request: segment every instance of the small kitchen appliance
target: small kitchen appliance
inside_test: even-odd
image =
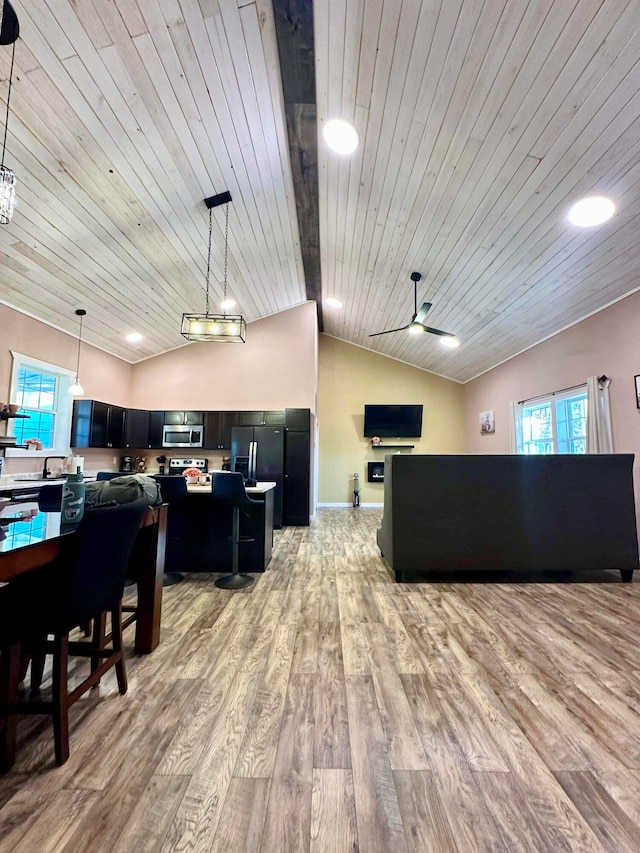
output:
[[[207,459],[179,458],[171,458],[169,462],[169,469],[168,473],[171,475],[182,475],[185,470],[189,468],[197,468],[202,474],[206,474],[208,470]]]
[[[165,425],[163,428],[163,447],[167,448],[176,447],[202,447],[204,429],[203,425],[189,426],[191,425]]]
[[[134,473],[134,461],[135,461],[133,456],[125,456],[121,457],[120,466],[120,471],[124,473]]]

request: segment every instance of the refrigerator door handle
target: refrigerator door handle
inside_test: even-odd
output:
[[[257,459],[257,442],[252,440],[249,444],[249,479],[256,479]]]

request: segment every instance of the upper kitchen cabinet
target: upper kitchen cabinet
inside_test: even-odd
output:
[[[259,426],[263,425],[274,426],[285,426],[285,410],[271,410],[269,411],[242,411],[238,413],[238,426]]]
[[[239,413],[232,411],[221,411],[219,412],[211,411],[204,413],[205,417],[204,424],[204,449],[230,449],[231,445],[231,432],[233,427],[238,426]]]
[[[164,424],[169,426],[180,425],[202,425],[204,421],[204,413],[201,411],[197,412],[191,411],[166,411],[164,414]]]
[[[124,408],[92,400],[74,400],[70,443],[72,447],[81,448],[85,447],[120,448],[124,447],[124,432],[125,412]]]
[[[149,434],[150,430],[150,412],[145,410],[131,409],[127,409],[125,414],[124,427],[124,448],[147,448],[151,447]]]
[[[151,411],[149,414],[149,448],[162,448],[163,444],[163,429],[165,421],[165,411]]]
[[[290,430],[304,432],[310,432],[311,418],[311,414],[310,409],[296,408],[287,408],[285,411],[285,425],[287,430]]]

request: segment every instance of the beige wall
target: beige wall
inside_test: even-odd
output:
[[[366,482],[366,461],[384,460],[384,450],[373,450],[369,439],[363,438],[363,415],[365,403],[392,404],[424,404],[422,439],[403,440],[416,446],[412,453],[456,453],[465,451],[463,386],[432,374],[321,334],[319,350],[319,490],[318,499],[320,503],[352,503],[353,472],[359,472],[361,504],[383,502],[383,484]]]
[[[0,401],[8,401],[13,363],[11,350],[75,371],[77,360],[77,338],[64,333],[4,305],[0,304]],[[120,405],[127,405],[132,373],[132,365],[82,342],[79,374],[87,397],[108,401]],[[13,458],[6,457],[3,469],[3,474],[34,473],[42,470],[43,458],[18,457]],[[105,451],[87,451],[87,456],[95,456],[94,464],[86,458],[86,467],[102,466],[105,461],[111,462],[113,453]],[[51,462],[51,471],[56,470],[56,462]]]
[[[526,399],[585,382],[588,376],[606,374],[611,380],[610,390],[614,451],[636,453],[636,494],[640,496],[640,480],[638,458],[640,454],[640,411],[636,407],[633,376],[640,373],[640,293],[637,293],[544,342],[467,384],[465,388],[465,414],[468,451],[474,453],[509,453],[509,401]],[[496,434],[483,436],[479,434],[478,413],[490,409],[495,409]]]
[[[316,404],[317,321],[315,303],[309,302],[248,325],[246,344],[206,343],[192,344],[134,365],[131,389],[131,405],[141,408],[158,409],[258,410],[291,407],[308,408],[315,412]]]

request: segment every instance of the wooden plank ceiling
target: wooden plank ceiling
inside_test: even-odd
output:
[[[321,285],[312,283],[318,296],[336,296],[345,303],[341,312],[324,308],[325,332],[462,382],[640,287],[640,0],[316,0],[314,12],[317,127],[336,114],[353,120],[362,144],[349,159],[317,146]],[[14,0],[20,24],[5,163],[17,173],[19,205],[11,225],[0,227],[0,300],[75,334],[75,308],[87,308],[86,340],[132,362],[183,344],[179,331],[182,311],[203,310],[208,217],[204,197],[230,190],[229,289],[250,321],[302,302],[307,295],[297,216],[294,176],[304,168],[303,153],[292,171],[273,9],[269,0]],[[435,336],[401,333],[369,339],[369,333],[405,325],[413,313],[412,269],[423,273],[417,299],[434,303],[426,322],[459,335],[461,348],[446,352]],[[589,193],[607,194],[619,205],[616,217],[602,227],[580,230],[566,223],[569,203]],[[224,211],[214,210],[212,303],[222,296]],[[5,104],[11,47],[0,47],[0,101]],[[146,335],[142,345],[128,345],[122,336],[133,329]]]

